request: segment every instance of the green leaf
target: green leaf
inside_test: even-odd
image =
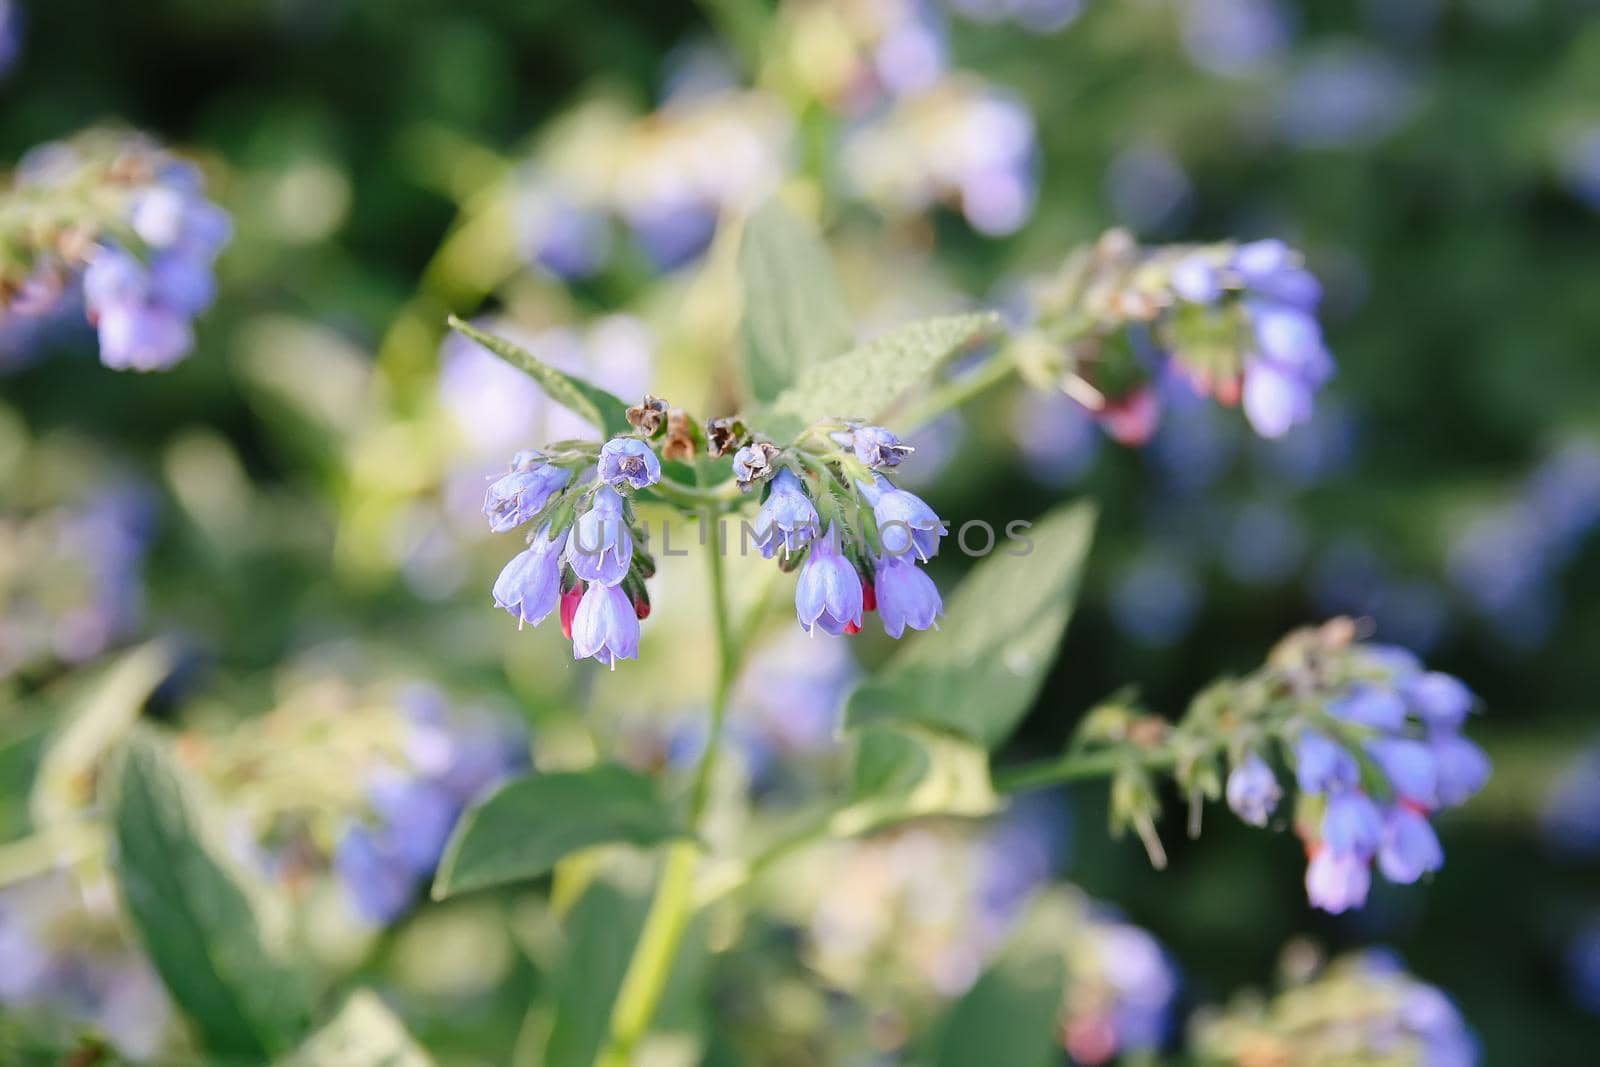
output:
[[[577,904],[569,921],[567,950],[555,979],[556,1010],[543,1061],[546,1067],[591,1067],[608,1034],[613,1006],[646,916],[647,900],[627,894],[606,881],[596,881]]]
[[[82,815],[93,799],[93,781],[103,759],[135,725],[146,701],[172,670],[173,650],[155,641],[121,656],[96,680],[57,734],[52,737],[38,767],[28,803],[35,826],[45,827],[72,820]]]
[[[1007,1067],[1044,1067],[1062,1060],[1057,1035],[1065,982],[1065,964],[1059,950],[1003,954],[946,1013],[935,1029],[931,1061],[933,1067],[961,1067],[981,1063],[1003,1064]]]
[[[828,825],[832,836],[853,836],[877,831],[899,822],[932,815],[983,816],[999,809],[999,800],[991,785],[987,751],[970,741],[913,728],[875,726],[861,731],[854,757],[851,803],[833,814]]]
[[[128,741],[109,779],[107,808],[115,848],[114,865],[127,911],[153,963],[173,997],[195,1025],[204,1046],[215,1055],[260,1061],[294,1047],[307,1029],[310,999],[300,974],[286,962],[282,950],[282,914],[270,912],[264,888],[250,884],[228,863],[204,814],[208,809],[157,738],[137,730]]]
[[[403,1024],[374,992],[359,989],[349,997],[340,1011],[332,1020],[314,1034],[291,1056],[280,1063],[279,1067],[432,1067],[433,1061],[406,1030]]]
[[[802,368],[847,351],[853,340],[853,325],[842,287],[823,239],[809,223],[794,214],[779,199],[771,199],[746,224],[737,260],[743,289],[744,311],[739,330],[739,350],[750,392],[758,403],[770,403],[795,382]]]
[[[626,434],[633,431],[626,417],[627,404],[609,392],[542,362],[530,352],[508,339],[487,333],[452,315],[448,320],[450,327],[532,377],[552,400],[566,407],[608,435]]]
[[[942,627],[906,642],[881,670],[863,682],[850,696],[844,721],[850,728],[881,723],[900,723],[954,735],[992,749],[1006,738],[1033,702],[1053,661],[1075,602],[1095,522],[1095,508],[1081,503],[1058,509],[1024,532],[1032,549],[1020,555],[1021,546],[999,541],[994,552],[977,564],[947,601]]]
[[[826,418],[858,418],[874,420],[884,416],[905,394],[926,383],[934,371],[952,355],[977,341],[999,322],[993,312],[942,317],[911,324],[870,341],[845,354],[802,368],[794,385],[777,397],[768,408],[749,416],[751,425],[781,442],[789,439],[811,424]]]
[[[535,878],[549,872],[560,859],[574,851],[596,845],[622,843],[646,847],[687,835],[672,809],[661,799],[652,780],[620,766],[607,764],[580,771],[529,775],[508,783],[464,815],[451,838],[432,890],[435,899],[470,890]]]

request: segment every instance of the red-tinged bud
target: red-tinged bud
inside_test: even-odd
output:
[[[572,640],[572,624],[585,587],[583,582],[579,581],[574,583],[572,587],[563,592],[560,601],[560,613],[561,627],[563,634],[568,640]]]
[[[842,632],[847,635],[853,635],[861,632],[861,627],[858,623],[852,622],[847,622],[844,626]]]
[[[1161,404],[1153,389],[1142,387],[1108,404],[1099,414],[1099,420],[1113,439],[1124,445],[1137,447],[1146,444],[1153,435],[1160,421]]]
[[[632,599],[632,603],[636,616],[640,621],[648,618],[651,612],[651,604],[647,595],[641,592],[636,594]]]
[[[862,584],[863,592],[863,607],[865,611],[875,611],[877,608],[877,598],[875,588],[873,583],[869,581],[863,580]]]
[[[1240,403],[1242,392],[1242,376],[1233,376],[1224,378],[1218,381],[1214,390],[1214,396],[1218,403],[1226,407],[1235,407]]]

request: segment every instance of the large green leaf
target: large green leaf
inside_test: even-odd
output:
[[[367,990],[358,990],[349,997],[338,1014],[314,1034],[291,1056],[281,1062],[278,1067],[432,1067],[433,1061],[408,1033],[403,1025],[376,994]]]
[[[627,404],[609,392],[548,365],[513,341],[485,332],[454,316],[448,318],[450,327],[526,373],[536,381],[552,400],[566,407],[609,435],[624,434],[633,431],[626,417]]]
[[[603,880],[594,883],[575,907],[568,922],[567,949],[555,980],[556,1000],[554,1020],[545,1050],[544,1067],[591,1067],[608,1034],[613,1006],[646,917],[647,903],[642,897],[630,895]]]
[[[911,639],[877,672],[852,692],[846,711],[846,726],[899,722],[958,736],[992,749],[1006,738],[1033,702],[1054,659],[1075,601],[1096,518],[1094,506],[1081,503],[1056,510],[1026,531],[1032,550],[1000,541],[994,552],[976,565],[947,602],[942,628]]]
[[[745,303],[739,333],[739,350],[751,394],[758,403],[770,403],[795,381],[802,368],[847,351],[853,339],[853,327],[842,287],[820,234],[775,198],[758,210],[747,222],[737,259]]]
[[[1060,951],[1033,951],[1012,951],[1002,957],[983,973],[971,989],[950,1007],[934,1031],[934,1042],[929,1059],[933,1067],[965,1067],[981,1063],[1003,1064],[1007,1067],[1044,1067],[1061,1061],[1057,1022],[1061,1010],[1066,971]]]
[[[107,806],[115,848],[114,865],[128,913],[157,971],[211,1053],[258,1062],[293,1048],[308,1027],[309,996],[300,974],[286,962],[282,949],[282,915],[269,910],[264,888],[250,883],[227,862],[204,813],[208,810],[160,741],[148,733],[134,732],[110,775]]]
[[[782,442],[812,423],[828,418],[876,419],[888,412],[905,394],[929,382],[933,372],[952,355],[977,341],[995,326],[999,318],[991,312],[940,317],[901,327],[843,354],[802,368],[796,381],[765,409],[750,416],[750,425]]]
[[[436,900],[465,891],[535,878],[549,872],[560,859],[577,850],[601,844],[623,843],[645,847],[686,835],[672,808],[661,799],[652,780],[620,766],[607,764],[580,771],[529,775],[506,784],[466,814],[457,825],[432,888]]]

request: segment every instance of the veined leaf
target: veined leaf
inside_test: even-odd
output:
[[[376,994],[367,990],[358,990],[349,997],[337,1015],[313,1035],[290,1057],[281,1062],[279,1067],[432,1067],[434,1061],[414,1040],[403,1025]]]
[[[843,354],[802,368],[795,382],[772,402],[771,406],[751,416],[750,422],[779,441],[787,440],[812,423],[827,418],[876,419],[888,412],[901,397],[928,381],[934,370],[958,351],[976,342],[999,322],[993,312],[939,317],[896,329]]]
[[[770,403],[795,382],[803,368],[849,350],[853,337],[853,326],[842,287],[825,244],[814,228],[774,197],[751,216],[745,227],[738,258],[744,305],[739,332],[739,350],[748,386],[756,403]]]
[[[456,826],[432,889],[436,900],[456,893],[535,878],[549,872],[565,855],[590,846],[619,843],[645,847],[688,835],[649,778],[610,763],[580,771],[529,775],[508,783],[468,812]]]
[[[153,963],[176,1002],[195,1025],[205,1047],[215,1055],[259,1062],[290,1049],[304,1036],[309,1016],[309,995],[300,974],[287,963],[282,952],[281,925],[273,923],[264,888],[250,884],[225,859],[192,786],[157,738],[145,732],[132,734],[110,777],[108,812],[115,848],[114,865],[127,911]]]
[[[1006,738],[1038,694],[1073,610],[1095,522],[1094,506],[1081,502],[1053,512],[1026,532],[1032,547],[1023,555],[1018,548],[999,547],[971,571],[947,602],[942,628],[908,641],[878,672],[864,681],[848,698],[845,721],[849,727],[895,722],[953,735],[992,749]]]
[[[552,400],[566,407],[608,435],[624,434],[633,430],[626,417],[627,404],[609,392],[548,365],[519,345],[505,338],[485,332],[452,315],[448,320],[450,327],[532,377]]]

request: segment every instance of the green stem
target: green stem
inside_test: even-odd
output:
[[[1176,764],[1176,754],[1166,747],[1142,752],[1124,747],[1083,753],[1070,753],[1058,758],[1024,765],[994,774],[994,786],[1000,793],[1015,793],[1071,782],[1111,776],[1132,760],[1151,770],[1164,770]],[[835,826],[834,811],[828,811],[803,821],[796,829],[784,834],[733,872],[716,877],[701,888],[696,906],[704,907],[742,888],[788,855],[829,836]]]
[[[707,509],[712,512],[712,519],[718,513],[730,510],[737,505],[745,494],[740,490],[737,482],[731,479],[713,487],[690,486],[667,477],[663,477],[649,489],[665,502],[684,510],[695,511]]]
[[[639,939],[623,979],[612,1014],[610,1040],[596,1062],[599,1067],[626,1067],[649,1029],[665,989],[695,905],[692,891],[700,850],[693,840],[670,847]],[[718,666],[712,694],[707,742],[696,770],[690,794],[690,823],[697,828],[707,808],[721,743],[729,695],[740,654],[727,603],[720,528],[716,515],[710,515],[708,546],[711,601],[718,652]]]
[[[1064,756],[997,772],[994,776],[994,786],[999,792],[1008,793],[1044,788],[1057,784],[1099,777],[1109,777],[1132,760],[1151,770],[1168,769],[1176,763],[1176,753],[1167,748],[1155,749],[1142,753],[1124,748],[1116,748],[1085,753],[1069,753]]]
[[[946,382],[931,390],[894,422],[906,434],[920,428],[946,412],[961,406],[994,387],[1008,380],[1019,368],[1006,347],[1002,346],[1000,350],[975,370],[955,379]]]

